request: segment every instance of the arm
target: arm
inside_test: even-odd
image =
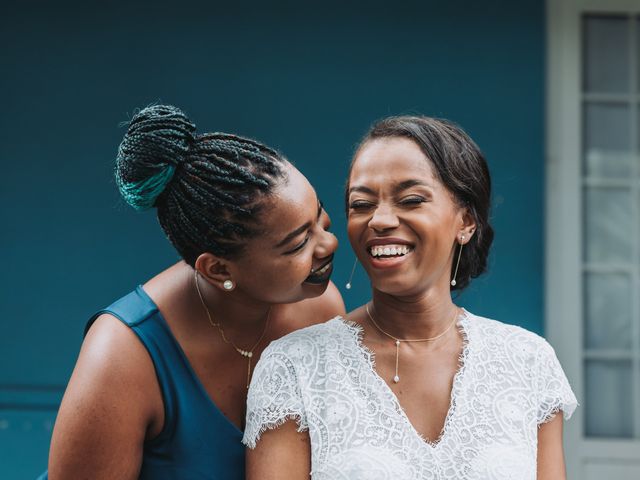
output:
[[[298,432],[296,423],[290,420],[278,428],[264,432],[254,449],[247,449],[246,460],[246,480],[280,480],[285,478],[289,480],[310,480],[311,460],[310,441],[308,432]]]
[[[49,476],[50,480],[65,479],[133,479],[138,478],[142,457],[143,445],[148,433],[159,433],[163,419],[158,417],[158,411],[163,412],[162,398],[152,362],[146,350],[132,331],[118,320],[108,315],[104,315],[97,319],[84,340],[78,360],[62,401],[53,433],[49,462]]]
[[[538,453],[537,457],[538,479],[542,480],[559,479],[566,479],[562,439],[563,421],[569,419],[577,406],[577,401],[552,347],[545,341],[538,347],[538,362],[537,384],[538,410],[537,414],[538,432]]]
[[[258,480],[286,479],[297,480],[309,480],[311,467],[311,442],[308,430],[307,413],[303,395],[304,386],[309,382],[305,368],[295,368],[305,363],[304,359],[298,355],[292,360],[287,353],[299,341],[294,336],[272,342],[264,352],[256,366],[247,397],[247,411],[243,442],[247,447],[247,479]]]
[[[566,479],[562,440],[563,420],[563,415],[561,410],[548,422],[539,426],[538,434],[537,480],[562,480]]]

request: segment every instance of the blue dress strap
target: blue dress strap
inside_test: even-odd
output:
[[[85,337],[90,328],[98,317],[104,314],[111,314],[130,327],[133,327],[145,321],[149,316],[159,312],[157,307],[143,290],[142,286],[138,286],[135,290],[116,301],[108,307],[97,312],[90,318],[85,327],[84,333]]]
[[[171,480],[176,479],[192,480],[245,479],[244,448],[241,443],[242,432],[226,418],[212,401],[196,375],[181,347],[173,336],[169,327],[158,308],[142,287],[138,286],[135,290],[98,312],[90,318],[85,329],[85,335],[98,317],[103,314],[113,315],[132,329],[148,352],[153,363],[163,399],[165,415],[163,429],[159,435],[145,443],[139,479]],[[45,473],[40,479],[48,478]]]

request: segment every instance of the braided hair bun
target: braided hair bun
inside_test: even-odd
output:
[[[221,132],[195,135],[195,126],[179,108],[165,105],[156,105],[143,109],[132,118],[118,151],[115,172],[116,183],[124,199],[138,211],[155,207],[160,225],[169,240],[187,263],[193,267],[198,256],[204,252],[210,252],[225,258],[234,258],[240,256],[249,239],[261,234],[262,213],[266,198],[287,178],[288,161],[276,151],[254,140]]]
[[[125,201],[137,210],[145,210],[155,206],[158,198],[172,180],[176,168],[184,163],[194,142],[195,126],[179,108],[166,105],[154,105],[143,109],[132,118],[127,131],[119,147],[116,161],[115,176],[117,185]]]

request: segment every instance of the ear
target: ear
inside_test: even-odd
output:
[[[223,286],[225,281],[233,280],[229,271],[229,261],[208,252],[202,254],[196,259],[195,268],[203,279],[204,279],[210,284],[226,292],[229,290]]]
[[[468,243],[474,234],[476,230],[476,222],[474,216],[470,213],[468,208],[464,207],[459,211],[460,217],[460,221],[459,226],[456,237],[458,242],[464,244]],[[463,235],[465,240],[461,240]]]

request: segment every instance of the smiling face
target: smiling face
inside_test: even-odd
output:
[[[450,191],[440,181],[430,161],[414,141],[399,137],[389,137],[367,141],[358,151],[351,170],[348,188],[348,233],[351,244],[358,258],[366,270],[375,289],[392,295],[407,296],[419,295],[434,287],[449,290],[452,260],[457,243],[465,234],[465,243],[469,240],[473,226],[465,210],[458,205]]]
[[[265,201],[260,219],[262,233],[248,242],[243,254],[238,259],[227,263],[230,275],[237,285],[237,289],[258,300],[270,303],[291,303],[321,295],[327,288],[333,266],[333,254],[337,247],[337,238],[329,231],[330,219],[322,207],[313,188],[305,177],[294,167],[290,165],[286,168],[288,180],[278,187],[272,196]]]

